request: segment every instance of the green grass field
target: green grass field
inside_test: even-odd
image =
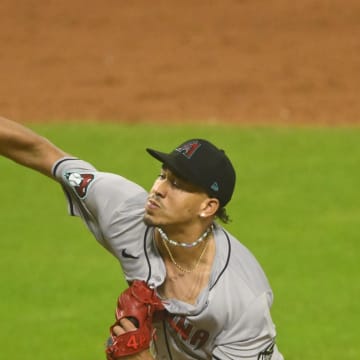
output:
[[[187,138],[204,137],[225,148],[236,166],[238,174],[237,188],[228,210],[233,220],[228,229],[253,251],[267,273],[275,294],[275,301],[272,312],[278,331],[278,343],[287,360],[356,360],[360,358],[360,346],[358,341],[360,274],[358,261],[360,220],[360,128],[275,128],[216,126],[110,125],[87,124],[57,125],[33,125],[32,127],[67,151],[91,162],[99,169],[119,173],[136,181],[148,189],[159,172],[159,164],[144,152],[145,146],[167,151]],[[104,344],[113,315],[117,295],[125,287],[119,264],[97,244],[80,220],[67,216],[65,199],[60,188],[56,183],[33,171],[20,167],[5,159],[0,159],[1,186],[0,191],[1,204],[0,279],[1,288],[0,329],[1,359],[68,360],[76,359],[93,360],[104,359]]]

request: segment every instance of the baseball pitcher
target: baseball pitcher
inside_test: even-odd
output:
[[[276,331],[270,312],[273,299],[273,294],[264,272],[252,253],[231,234],[221,226],[221,222],[228,222],[226,206],[231,199],[236,181],[235,169],[225,152],[204,139],[193,139],[185,141],[169,153],[147,148],[148,153],[159,162],[159,174],[149,192],[133,182],[119,175],[101,171],[85,161],[66,153],[41,136],[19,124],[0,117],[0,154],[22,165],[38,171],[58,182],[62,187],[70,215],[80,217],[98,242],[118,260],[130,286],[119,297],[115,305],[114,323],[109,325],[109,339],[103,356],[111,360],[119,359],[146,360],[150,359],[173,360],[205,359],[226,360],[284,360],[275,343]]]

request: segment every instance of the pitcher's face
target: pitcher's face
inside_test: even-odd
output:
[[[205,192],[197,186],[193,185],[177,176],[167,168],[163,168],[159,176],[154,183],[145,206],[144,222],[149,225],[154,226],[161,226],[181,224],[188,224],[199,218],[203,206],[203,202],[209,198]]]

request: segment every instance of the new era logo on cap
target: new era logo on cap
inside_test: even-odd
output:
[[[210,188],[215,192],[218,192],[219,190],[219,186],[217,182],[214,182],[211,186]]]

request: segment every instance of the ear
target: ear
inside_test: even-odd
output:
[[[200,215],[200,218],[207,218],[215,215],[218,210],[220,206],[219,200],[216,198],[206,198],[201,205],[199,217]]]

